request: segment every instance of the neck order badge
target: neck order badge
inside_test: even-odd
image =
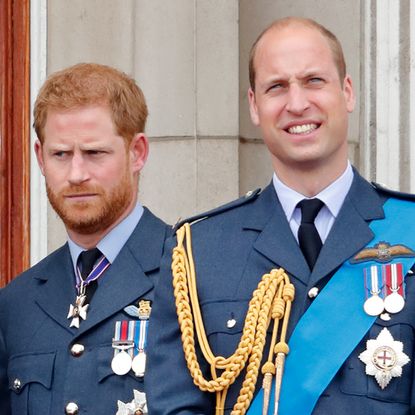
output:
[[[85,263],[82,264],[82,273],[78,265],[76,277],[77,282],[76,286],[78,294],[75,300],[75,305],[71,304],[69,310],[67,318],[71,319],[70,327],[79,328],[80,320],[86,320],[89,305],[87,302],[87,293],[86,291],[89,284],[97,280],[105,271],[109,267],[110,263],[106,258],[96,247],[94,250],[85,251],[80,254],[80,260],[85,259]],[[95,262],[101,255],[101,258],[94,268],[93,266]]]
[[[269,415],[311,414],[321,394],[326,388],[341,366],[373,324],[377,317],[366,314],[363,309],[365,298],[362,282],[364,268],[377,263],[375,261],[353,264],[348,261],[335,274],[298,323],[289,342],[291,352],[287,358],[280,399],[279,408],[275,408],[275,403],[271,401]],[[415,207],[414,203],[390,198],[384,205],[385,219],[374,221],[369,225],[375,236],[369,244],[372,245],[386,240],[392,244],[414,245],[415,223]],[[249,415],[262,415],[263,393],[261,389],[248,410]],[[414,257],[402,257],[398,259],[403,268],[402,274],[406,275],[415,262]],[[318,356],[319,363],[315,365],[315,360],[310,359],[309,355]]]

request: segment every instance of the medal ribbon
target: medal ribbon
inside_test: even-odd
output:
[[[122,342],[134,344],[134,346],[126,350],[132,358],[140,352],[145,352],[147,346],[148,320],[131,321],[116,321],[115,326],[115,332],[113,341],[115,345],[118,342]],[[114,346],[114,356],[120,352],[120,349]]]
[[[113,342],[114,352],[114,356],[124,349],[116,347],[116,343],[125,343],[125,344],[129,343],[133,344],[134,334],[134,321],[116,321],[115,328],[115,332]],[[126,349],[126,352],[132,355],[132,351],[133,347]]]
[[[387,264],[383,266],[383,270],[386,276],[387,295],[391,294],[395,292],[399,294],[403,297],[405,297],[405,293],[403,285],[404,285],[403,278],[403,273],[402,266],[399,262],[398,264]]]
[[[137,354],[141,352],[145,352],[147,344],[147,339],[148,325],[149,321],[147,320],[141,320],[135,322],[137,326],[140,325],[138,326],[140,327],[136,327],[135,340],[135,354]]]
[[[365,267],[377,264],[373,261],[357,264],[352,264],[347,260],[333,276],[299,321],[289,341],[290,352],[287,356],[279,404],[278,415],[291,415],[296,414],[307,415],[311,414],[320,396],[327,387],[346,359],[360,342],[377,318],[366,314],[363,310],[364,297],[361,285],[361,276]],[[392,245],[397,244],[415,245],[415,203],[397,199],[388,199],[384,206],[385,218],[381,220],[374,220],[369,225],[375,236],[367,246],[386,240]],[[262,415],[263,390],[261,389],[248,410],[248,415]],[[400,257],[399,261],[402,265],[402,275],[406,275],[415,262],[413,257]],[[274,394],[271,394],[269,415],[274,414]]]
[[[374,295],[378,295],[383,298],[384,297],[383,292],[383,287],[382,276],[379,272],[379,268],[377,265],[373,265],[364,269],[365,284],[366,292],[366,296]]]
[[[79,266],[77,266],[76,281],[76,287],[79,293],[79,291],[81,286],[86,286],[91,282],[97,280],[105,271],[110,265],[110,263],[107,258],[103,255],[99,260],[98,262],[89,274],[85,279],[82,278],[81,273]]]

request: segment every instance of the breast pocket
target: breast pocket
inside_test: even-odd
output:
[[[112,413],[116,413],[117,399],[125,403],[130,402],[134,396],[134,390],[142,392],[144,388],[145,377],[137,377],[131,369],[127,374],[120,376],[113,372],[111,366],[111,362],[114,355],[114,350],[111,345],[101,345],[96,351],[96,356],[97,384],[91,385],[94,391],[93,396],[91,396],[91,407],[93,407],[97,414]]]
[[[248,301],[223,301],[221,302],[212,302],[206,303],[201,306],[202,310],[203,320],[210,347],[216,355],[220,355],[226,357],[232,355],[235,351],[241,338],[246,316]]]
[[[18,415],[46,415],[50,414],[51,394],[51,389],[55,358],[55,353],[46,353],[42,354],[32,354],[12,356],[9,360],[8,369],[9,388],[11,391],[11,397],[12,413]]]
[[[412,352],[414,345],[414,341],[413,330],[411,326],[403,324],[395,324],[387,327],[394,340],[402,342],[403,346],[403,352],[412,360],[402,367],[402,375],[398,377],[392,377],[388,385],[383,389],[379,386],[374,376],[370,376],[365,373],[366,365],[359,359],[359,355],[366,350],[366,342],[369,338],[375,340],[384,327],[375,323],[370,330],[366,340],[362,341],[344,364],[340,374],[341,378],[340,390],[346,394],[363,396],[382,401],[409,404],[411,394],[413,371]]]

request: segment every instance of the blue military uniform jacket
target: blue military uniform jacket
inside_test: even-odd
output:
[[[158,279],[160,262],[165,239],[170,232],[167,225],[145,208],[142,218],[115,260],[102,277],[90,304],[86,321],[82,321],[78,329],[69,327],[70,322],[67,318],[68,308],[76,296],[73,271],[68,245],[66,244],[14,280],[0,292],[0,415],[49,415],[64,414],[66,405],[70,402],[76,403],[80,414],[114,415],[117,410],[117,399],[127,403],[133,400],[133,390],[144,390],[144,381],[136,377],[132,371],[125,376],[116,376],[111,369],[111,362],[114,352],[112,341],[116,321],[133,319],[122,310],[127,306],[136,303],[140,299],[153,299],[153,289]],[[84,352],[77,356],[72,355],[71,348],[75,343],[84,346]]]
[[[383,204],[392,194],[374,187],[355,172],[353,183],[316,263],[311,273],[289,226],[272,184],[260,193],[254,193],[228,205],[210,212],[192,225],[192,242],[199,298],[208,339],[215,355],[230,356],[235,350],[240,339],[249,300],[262,275],[274,268],[282,267],[288,272],[296,290],[288,331],[288,337],[313,300],[307,293],[314,286],[321,291],[334,272],[346,261],[368,244],[374,237],[369,225],[372,220],[384,218]],[[319,399],[313,411],[313,415],[369,415],[404,415],[415,414],[414,351],[415,307],[415,279],[409,275],[406,279],[406,305],[403,311],[395,315],[388,321],[378,319],[345,362]],[[147,380],[150,415],[205,415],[214,413],[215,403],[214,394],[202,393],[193,383],[185,364],[171,285],[171,275],[167,275],[171,262],[168,253],[176,244],[172,237],[162,263],[162,279],[156,293],[156,308],[153,312],[153,324],[150,330],[151,342],[151,358]],[[404,366],[402,376],[393,379],[383,391],[373,378],[365,375],[365,366],[357,356],[366,349],[366,340],[375,338],[386,325],[395,340],[401,341],[411,362]],[[243,376],[230,387],[224,413],[229,414],[236,400]],[[310,356],[317,364],[324,356]],[[208,368],[202,365],[205,376],[210,379]],[[262,384],[259,379],[257,388]]]

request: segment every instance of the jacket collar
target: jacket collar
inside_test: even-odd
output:
[[[244,224],[244,229],[258,230],[259,234],[254,246],[256,250],[305,284],[315,283],[326,276],[363,247],[373,238],[373,233],[368,226],[371,220],[383,218],[383,201],[374,188],[355,171],[353,183],[334,224],[323,247],[312,273],[311,273],[298,245],[293,235],[272,184],[268,186],[258,197],[257,201],[252,204],[250,214]]]
[[[162,254],[167,231],[167,226],[149,211],[145,209],[143,216],[125,245],[120,252],[114,262],[102,277],[102,279],[89,307],[87,320],[82,322],[79,329],[69,328],[69,321],[67,317],[69,305],[73,304],[76,294],[74,283],[73,269],[67,244],[46,258],[37,269],[34,278],[43,281],[36,298],[37,304],[52,318],[68,330],[79,335],[149,292],[153,287],[153,282],[146,274],[158,269]]]

